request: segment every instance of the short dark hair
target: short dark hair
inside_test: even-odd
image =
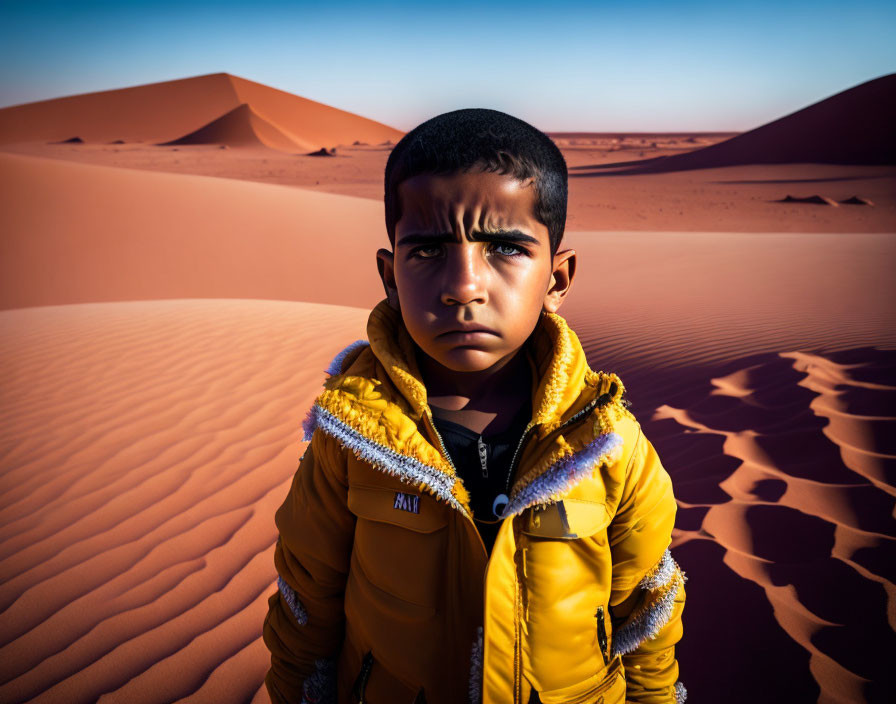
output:
[[[422,123],[403,136],[390,153],[385,170],[385,217],[388,236],[394,247],[396,224],[402,215],[398,189],[401,182],[422,173],[447,173],[469,171],[475,167],[510,175],[522,181],[535,177],[535,217],[548,228],[551,253],[556,253],[564,234],[568,194],[568,173],[565,159],[556,144],[544,133],[520,119],[496,110],[481,108],[468,108],[443,113]]]

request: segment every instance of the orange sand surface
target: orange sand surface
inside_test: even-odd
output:
[[[249,701],[261,684],[269,659],[259,633],[268,595],[276,588],[272,560],[276,531],[272,515],[285,496],[302,450],[300,420],[322,384],[334,342],[363,337],[367,313],[354,308],[282,301],[211,299],[78,304],[0,312],[0,348],[4,365],[2,443],[3,473],[0,607],[3,611],[0,657],[0,701],[102,702]]]
[[[0,339],[2,422],[0,426],[0,702],[263,702],[268,655],[260,637],[267,597],[275,590],[273,513],[283,501],[303,448],[300,424],[335,353],[364,334],[367,311],[381,296],[373,253],[387,244],[382,211],[382,169],[397,130],[226,73],[0,109]],[[896,651],[896,282],[896,166],[884,164],[739,164],[673,171],[619,165],[630,159],[665,165],[732,136],[556,134],[570,167],[570,214],[566,243],[579,253],[578,277],[563,313],[579,333],[593,367],[620,374],[635,412],[673,478],[679,509],[671,548],[689,578],[684,638],[676,650],[690,701],[764,701],[837,703],[891,700],[891,654]],[[857,194],[874,205],[778,203],[785,195],[816,195],[836,202]],[[788,137],[788,123],[748,134],[749,149]],[[78,135],[85,143],[47,144]],[[325,146],[331,156],[304,155]]]
[[[0,309],[61,303],[191,297],[301,300],[346,305],[377,298],[382,290],[374,264],[376,248],[385,244],[382,206],[366,199],[225,179],[105,167],[0,153],[0,173],[12,175],[0,190],[0,211],[4,212],[5,254],[0,261]],[[356,277],[336,275],[345,258],[360,272]]]

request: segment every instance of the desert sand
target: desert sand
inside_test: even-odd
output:
[[[367,311],[382,295],[372,259],[385,240],[381,170],[400,131],[226,73],[0,109],[0,221],[4,232],[0,300],[3,495],[0,510],[0,702],[263,702],[268,655],[260,636],[268,596],[275,588],[273,512],[282,503],[303,449],[301,422],[335,353],[364,334]],[[744,134],[552,134],[570,165],[570,212],[566,241],[580,256],[572,297],[562,310],[583,341],[592,367],[620,374],[636,414],[673,478],[679,509],[671,548],[689,577],[684,638],[676,649],[690,701],[879,702],[893,697],[889,665],[896,648],[896,413],[896,283],[896,166],[867,159],[867,142],[885,146],[887,135],[865,127],[851,163],[833,163],[822,119],[811,150],[796,164],[724,160],[718,150],[758,152],[757,132],[770,151],[806,126],[800,114]],[[868,88],[835,100],[837,131],[855,114],[893,110],[870,99]],[[676,159],[708,159],[707,168],[675,167]],[[824,204],[777,201],[819,195]],[[841,203],[855,195],[874,205]]]

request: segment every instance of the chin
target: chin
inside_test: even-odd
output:
[[[457,348],[442,352],[437,356],[432,356],[438,362],[447,368],[457,372],[480,372],[488,369],[497,363],[502,359],[502,355],[496,353],[474,348]]]

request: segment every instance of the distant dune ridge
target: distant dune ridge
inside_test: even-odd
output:
[[[224,72],[188,78],[46,100],[0,109],[0,144],[34,141],[61,141],[77,135],[85,142],[108,142],[114,139],[148,143],[169,142],[189,135],[224,117],[244,104],[252,106],[248,121],[261,143],[280,145],[282,138],[273,136],[272,130],[282,132],[286,139],[282,147],[308,150],[361,139],[370,142],[401,138],[402,132],[378,122]],[[226,121],[221,136],[235,135],[239,139],[234,144],[245,144],[243,129],[229,124],[244,119],[239,112],[236,120]]]
[[[244,79],[222,73],[0,109],[0,414],[0,702],[265,704],[269,654],[260,637],[268,597],[276,591],[274,512],[286,496],[302,453],[301,422],[335,353],[364,335],[368,310],[383,296],[373,253],[387,243],[382,208],[383,166],[399,130]],[[676,650],[690,702],[813,702],[831,704],[892,701],[892,653],[896,651],[896,277],[896,170],[876,161],[824,164],[832,158],[875,159],[891,150],[892,76],[862,85],[722,144],[723,135],[564,135],[557,141],[570,166],[570,207],[564,244],[579,253],[576,283],[563,309],[594,368],[620,374],[633,410],[673,479],[678,509],[671,548],[689,577],[684,637]],[[647,157],[636,164],[604,166],[623,152]],[[315,159],[303,155],[337,146],[339,158]],[[778,156],[799,164],[737,161]]]
[[[662,171],[711,168],[747,164],[818,163],[877,165],[896,165],[896,72],[861,84],[793,113],[725,141],[688,153],[659,158],[630,166],[648,171]]]

